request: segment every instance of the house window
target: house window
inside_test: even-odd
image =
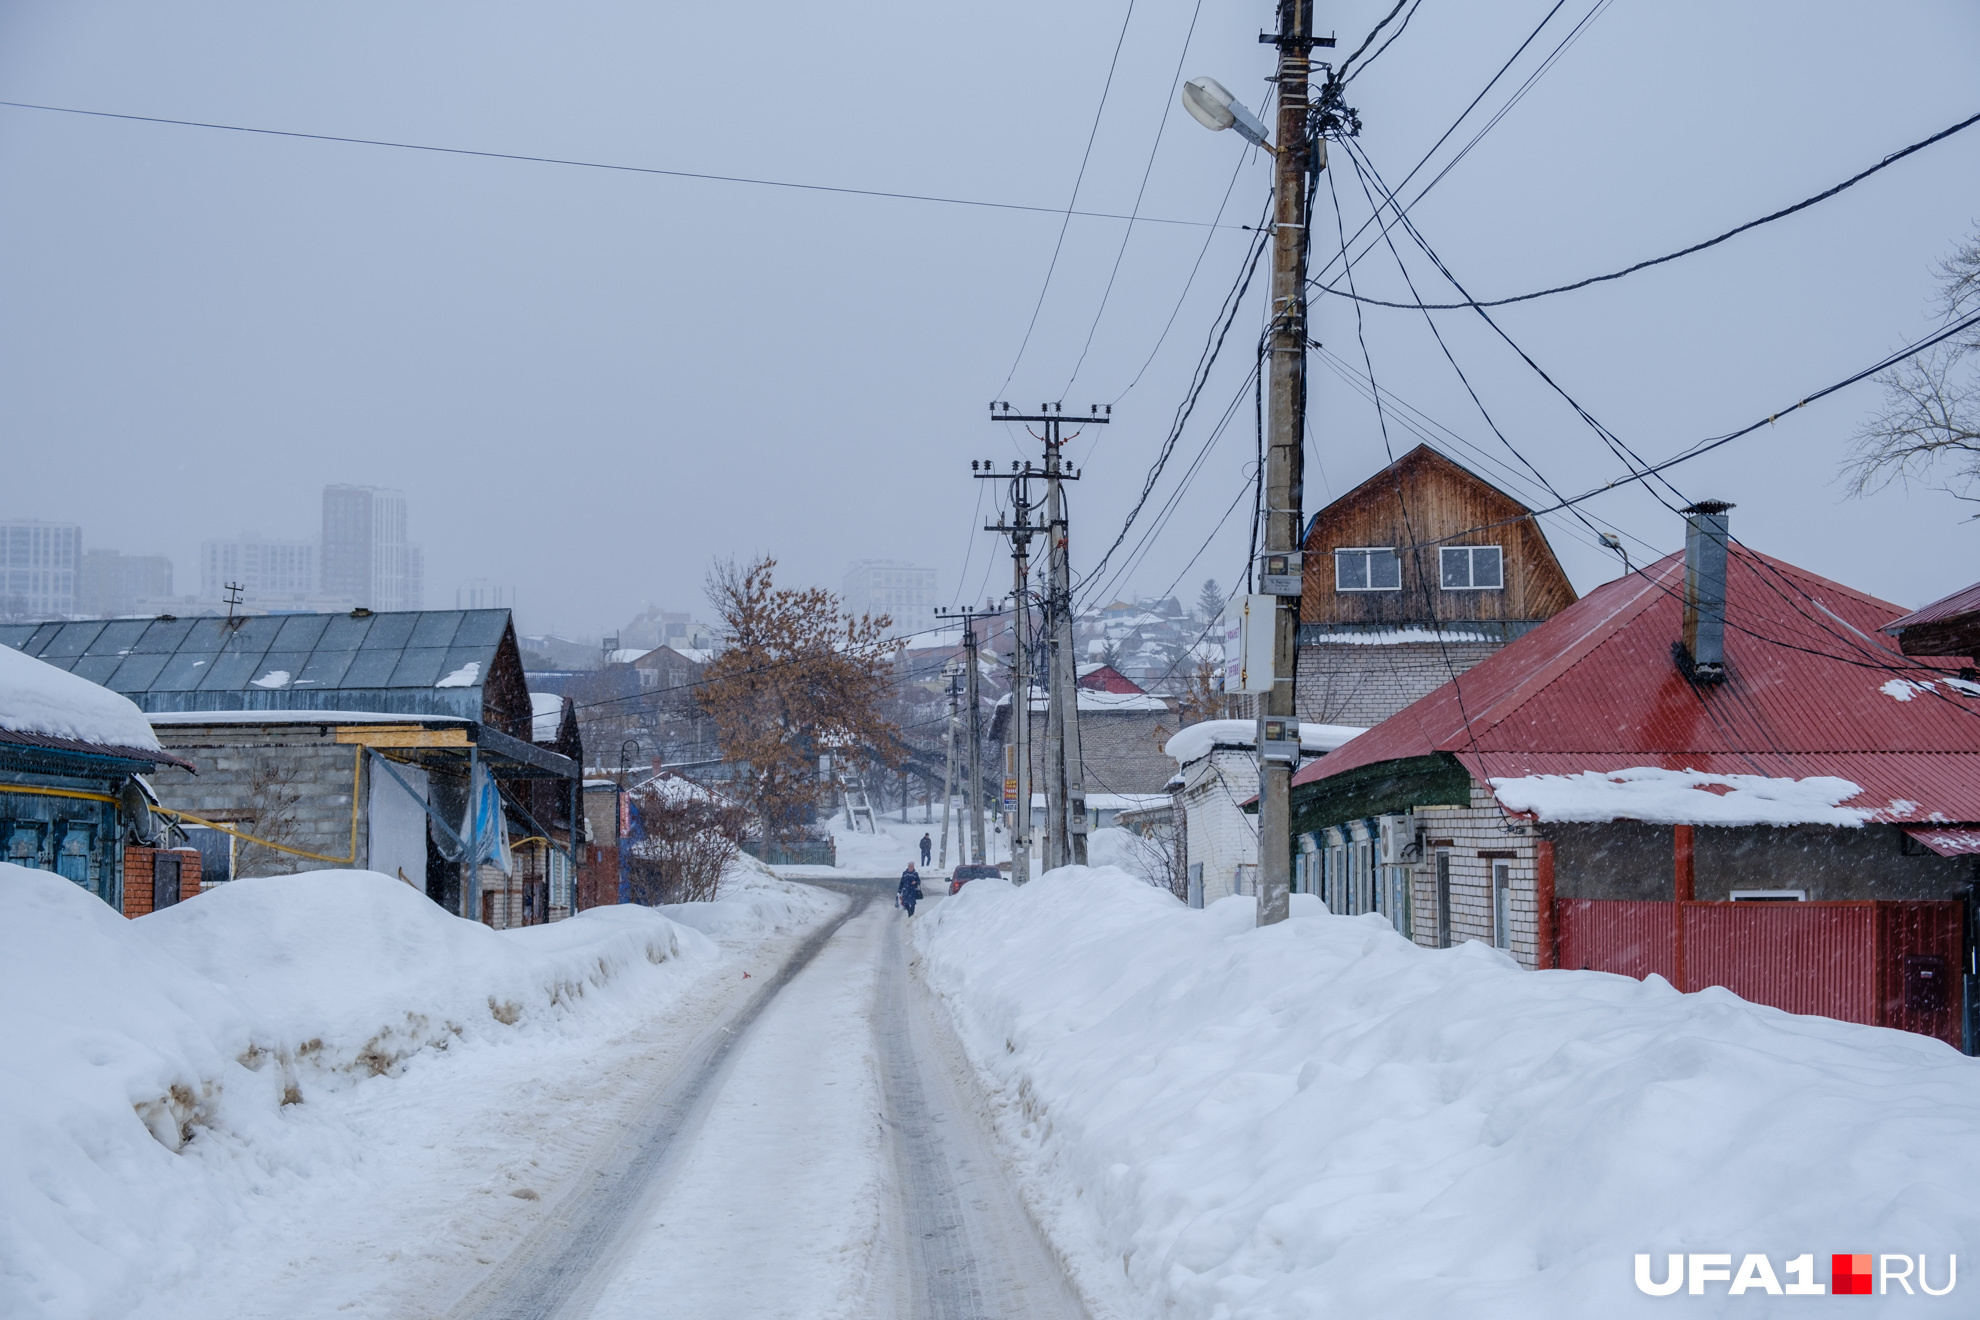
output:
[[[1505,862],[1493,862],[1492,869],[1493,924],[1493,940],[1495,947],[1510,951],[1511,897],[1510,863]]]
[[[1495,546],[1447,546],[1441,548],[1441,584],[1444,590],[1498,590],[1503,588],[1502,548]]]
[[[1392,548],[1350,548],[1335,550],[1337,592],[1367,591],[1400,591],[1400,567],[1396,551]]]

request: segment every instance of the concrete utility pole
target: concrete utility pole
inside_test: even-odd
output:
[[[987,847],[982,786],[982,736],[979,691],[978,641],[974,628],[975,621],[988,613],[965,606],[960,610],[936,609],[936,616],[949,621],[960,621],[964,629],[965,686],[967,743],[962,763],[966,798],[965,818],[970,824],[970,859],[977,863],[985,862]]]
[[[1012,511],[1009,523],[987,524],[984,530],[1009,535],[1013,562],[1013,675],[1011,687],[1013,760],[1016,783],[1012,843],[1012,883],[1025,885],[1031,877],[1033,762],[1030,721],[1032,680],[1030,651],[1029,544],[1037,530],[1031,522],[1030,480],[1038,476],[1029,463],[1012,462],[1010,473],[996,472],[988,460],[970,464],[976,479],[1009,480]]]
[[[958,678],[952,674],[949,685],[949,712],[945,740],[945,766],[940,849],[937,862],[937,871],[946,870],[946,856],[949,838],[951,803],[953,793],[955,762],[955,747],[957,727]]]
[[[1048,536],[1048,579],[1045,603],[1046,614],[1048,711],[1046,756],[1037,773],[1043,779],[1047,801],[1044,840],[1045,869],[1086,861],[1087,818],[1076,701],[1077,672],[1073,641],[1067,523],[1061,483],[1080,476],[1062,462],[1064,416],[1060,404],[1045,404],[1036,415],[1013,413],[1008,403],[992,404],[992,421],[1026,423],[1029,434],[1045,443],[1043,468],[1013,464],[1014,489],[1028,477],[1047,481],[1044,533]],[[1075,426],[1111,424],[1111,405],[1094,405],[1087,416],[1074,415]],[[1029,811],[1031,775],[1026,773],[1020,789],[1020,811]],[[1023,723],[1028,735],[1029,712],[1027,700]],[[1018,582],[1021,595],[1025,585],[1021,567]],[[1028,427],[1033,423],[1043,424],[1043,434]],[[995,525],[985,530],[1012,531]]]
[[[965,758],[969,821],[971,830],[971,861],[980,864],[985,861],[986,848],[981,771],[982,748],[978,650],[974,627],[975,614],[966,611],[964,615],[965,636],[967,721],[968,741]]]
[[[1309,114],[1308,91],[1312,46],[1333,44],[1333,40],[1313,38],[1311,0],[1279,0],[1279,31],[1259,38],[1279,47],[1277,81],[1278,110],[1268,374],[1269,420],[1264,487],[1264,550],[1266,557],[1296,555],[1301,550],[1306,353],[1308,343],[1305,288],[1308,244]],[[1273,686],[1260,703],[1258,925],[1274,924],[1289,916],[1292,852],[1290,789],[1299,743],[1295,697],[1299,595],[1278,594],[1273,645]],[[1279,569],[1298,561],[1279,560]],[[1283,754],[1289,744],[1293,760]]]
[[[1069,533],[1061,482],[1078,477],[1062,468],[1058,425],[1048,426],[1045,456],[1047,502],[1051,676],[1051,703],[1047,729],[1055,750],[1048,760],[1053,769],[1059,804],[1050,813],[1055,828],[1064,825],[1056,865],[1087,864],[1087,815],[1081,742],[1077,710],[1077,657],[1075,651],[1069,560]]]

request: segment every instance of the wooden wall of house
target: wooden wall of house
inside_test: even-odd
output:
[[[1522,504],[1429,447],[1421,445],[1316,515],[1306,542],[1301,624],[1423,625],[1430,621],[1547,619],[1576,600],[1576,593],[1539,528]],[[1453,545],[1497,545],[1503,550],[1503,589],[1448,591],[1441,587],[1438,541]],[[1335,549],[1391,547],[1401,549],[1401,590],[1340,592],[1336,588]]]
[[[515,632],[511,621],[506,623],[482,686],[483,698],[482,722],[527,742],[532,736],[533,711]]]

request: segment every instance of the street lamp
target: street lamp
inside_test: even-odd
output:
[[[1227,90],[1221,83],[1210,77],[1197,77],[1186,82],[1181,93],[1182,103],[1191,116],[1207,128],[1218,131],[1234,128],[1247,140],[1272,152],[1267,127]]]

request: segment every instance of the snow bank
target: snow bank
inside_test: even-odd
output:
[[[1716,990],[1681,996],[1664,983],[1591,972],[1526,972],[1481,943],[1433,952],[1402,941],[1379,917],[1333,917],[1296,895],[1292,921],[1254,930],[1251,899],[1230,898],[1199,912],[1117,871],[1065,869],[1023,889],[979,880],[914,923],[913,935],[988,1088],[1041,1220],[1103,1311],[1185,1318],[1382,1316],[1384,1320],[1669,1314],[1675,1304],[1636,1292],[1634,1254],[1688,1252],[1769,1253],[1777,1271],[1786,1257],[1815,1252],[1821,1281],[1835,1250],[1929,1253],[1935,1282],[1980,1232],[1980,1065],[1925,1037],[1781,1013]],[[1681,1308],[1688,1315],[1742,1315],[1766,1308],[1715,1284]]]
[[[145,750],[159,750],[159,744],[145,715],[131,700],[104,687],[0,644],[0,730]]]
[[[308,1159],[285,1107],[406,1068],[415,1054],[508,1039],[571,1018],[585,1001],[620,992],[664,963],[718,959],[711,940],[643,907],[600,908],[558,924],[501,932],[450,916],[401,882],[375,873],[330,871],[239,881],[132,922],[54,874],[0,865],[0,1049],[0,1127],[0,1315],[71,1316],[125,1314],[152,1280],[193,1269],[200,1244],[252,1214],[253,1191]],[[202,1130],[226,1136],[202,1161]]]
[[[1256,747],[1257,721],[1241,719],[1219,719],[1203,721],[1183,728],[1168,741],[1164,748],[1165,753],[1184,766],[1206,755],[1216,746]],[[1306,754],[1320,754],[1334,750],[1365,730],[1359,727],[1301,722],[1300,728],[1301,751]]]
[[[1861,826],[1872,813],[1836,805],[1863,792],[1858,784],[1836,777],[1776,778],[1753,775],[1721,775],[1643,767],[1606,772],[1589,771],[1576,775],[1539,775],[1491,780],[1497,798],[1509,810],[1534,813],[1543,822],[1603,822],[1623,819],[1657,823],[1687,823],[1731,826],[1817,824]]]

